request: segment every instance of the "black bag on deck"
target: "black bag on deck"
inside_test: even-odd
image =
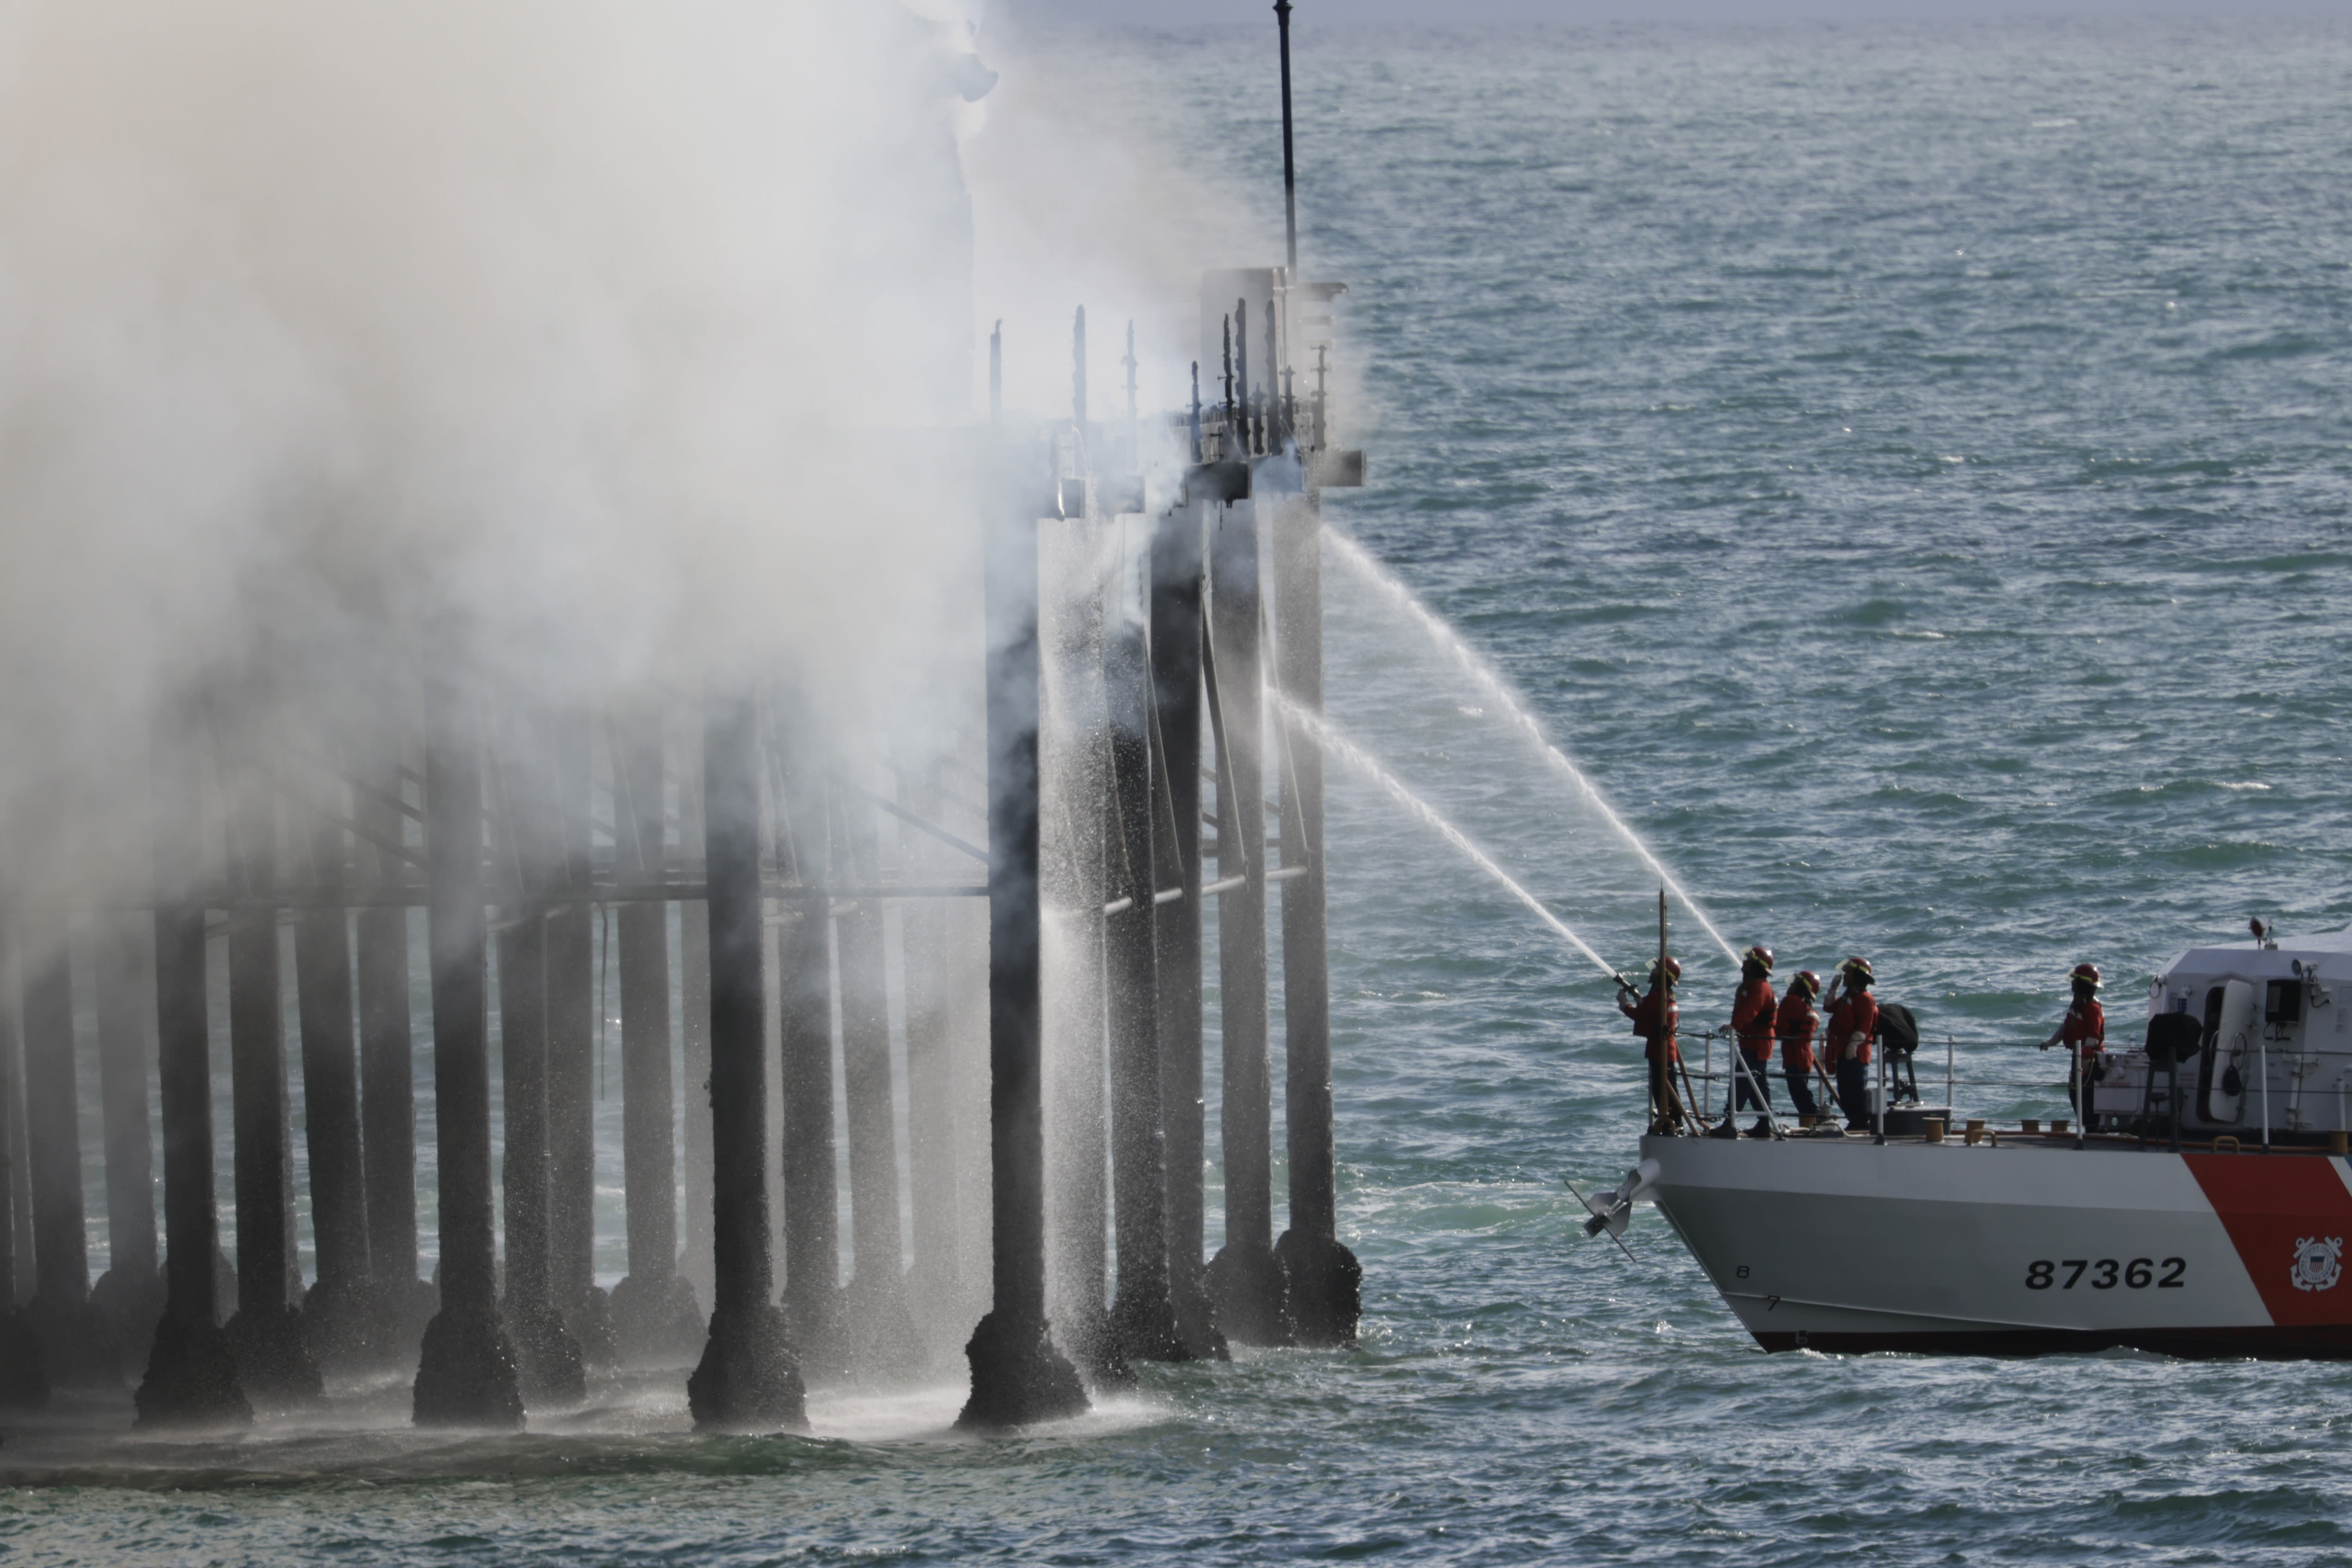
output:
[[[2203,1034],[2201,1020],[2185,1012],[2157,1014],[2148,1019],[2146,1038],[2147,1052],[2153,1065],[2184,1061],[2200,1054]]]
[[[1910,1009],[1901,1004],[1883,1003],[1879,1005],[1876,1037],[1889,1051],[1907,1056],[1916,1050],[1919,1038],[1916,1018]]]

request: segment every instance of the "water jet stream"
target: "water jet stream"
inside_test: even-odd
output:
[[[1612,809],[1588,777],[1546,734],[1539,721],[1501,675],[1408,587],[1358,543],[1328,528],[1323,534],[1338,559],[1402,609],[1441,649],[1451,656],[1539,752],[1549,766],[1572,784],[1684,906],[1733,963],[1738,963],[1738,953],[1694,900],[1631,827]]]
[[[1268,687],[1267,699],[1314,736],[1318,745],[1375,783],[1481,868],[1607,975],[1616,979],[1619,972],[1431,805],[1385,769],[1367,752],[1336,732],[1328,721]]]

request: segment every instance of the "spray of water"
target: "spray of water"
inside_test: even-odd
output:
[[[1692,915],[1729,960],[1738,963],[1738,953],[1685,888],[1668,871],[1644,842],[1607,803],[1588,776],[1546,735],[1538,720],[1498,672],[1464,641],[1458,634],[1358,543],[1327,529],[1324,536],[1341,563],[1402,610],[1440,649],[1450,656],[1561,777],[1572,785]]]
[[[1554,913],[1426,801],[1409,788],[1363,750],[1337,732],[1327,720],[1269,688],[1268,700],[1311,734],[1327,753],[1335,756],[1375,784],[1488,875],[1605,974],[1614,978],[1618,971]]]

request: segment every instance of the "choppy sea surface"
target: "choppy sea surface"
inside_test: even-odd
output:
[[[2273,917],[2292,934],[2352,921],[2352,28],[2319,24],[1305,37],[1309,268],[1339,277],[1373,482],[1328,514],[1490,659],[1724,931],[1821,969],[1859,952],[1918,1014],[1976,1114],[2063,1114],[2063,1073],[2033,1051],[2081,959],[2106,969],[2119,1016],[2170,952]],[[1008,1440],[950,1436],[960,1391],[814,1403],[814,1437],[698,1439],[668,1386],[616,1391],[593,1414],[523,1438],[454,1439],[405,1432],[393,1388],[378,1432],[265,1428],[236,1446],[10,1441],[0,1547],[23,1563],[1433,1562],[2352,1562],[2352,1369],[2089,1356],[2024,1362],[1759,1354],[1653,1212],[1640,1212],[1622,1254],[1579,1240],[1563,1178],[1606,1186],[1627,1166],[1641,1112],[1635,1051],[1598,972],[1373,786],[1335,767],[1331,788],[1333,980],[1343,1232],[1366,1264],[1364,1343],[1355,1353],[1245,1352],[1231,1366],[1160,1369],[1082,1421]],[[1654,945],[1654,878],[1414,623],[1335,551],[1328,563],[1333,721],[1427,797],[1613,963]],[[1268,84],[1229,67],[1255,40],[1124,37],[1082,46],[1218,179],[1270,181]],[[1677,904],[1694,1019],[1727,1010],[1731,966]]]

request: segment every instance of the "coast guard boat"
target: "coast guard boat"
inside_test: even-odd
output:
[[[2352,929],[2284,943],[2255,923],[2255,940],[2183,952],[2152,981],[2145,1031],[2111,1022],[2108,1049],[2096,1054],[2089,1127],[1954,1123],[1947,1111],[1881,1105],[1868,1133],[1775,1125],[1770,1139],[1651,1134],[1641,1141],[1641,1162],[1614,1192],[1588,1198],[1587,1235],[1622,1234],[1633,1202],[1652,1201],[1763,1349],[2025,1355],[2121,1346],[2186,1357],[2352,1358],[2352,1289],[2344,1265],[2352,1223]]]

